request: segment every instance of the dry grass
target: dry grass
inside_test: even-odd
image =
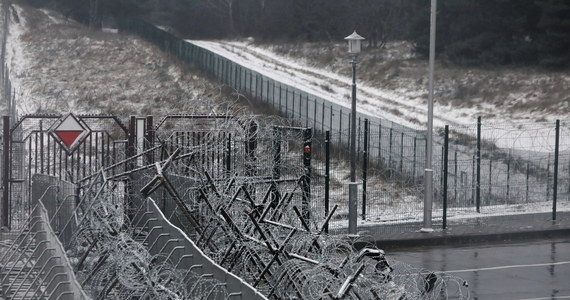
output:
[[[42,11],[24,7],[21,18],[26,21],[28,29],[21,37],[26,53],[23,53],[30,65],[27,70],[18,70],[18,66],[13,67],[12,77],[17,76],[27,99],[30,104],[23,108],[23,113],[59,113],[71,111],[78,113],[105,113],[123,116],[134,115],[157,115],[190,113],[230,113],[243,111],[245,106],[236,104],[238,97],[231,91],[192,66],[184,65],[174,58],[164,53],[152,45],[134,36],[90,30],[80,25],[57,16],[51,18]]]
[[[501,114],[522,114],[540,111],[546,114],[563,115],[570,113],[570,70],[554,72],[532,67],[469,68],[456,66],[444,60],[437,60],[436,65],[436,95],[438,103],[466,108],[477,107],[488,104],[495,106],[500,110],[488,113]],[[406,42],[390,42],[383,48],[365,48],[359,59],[358,77],[368,85],[401,92],[411,98],[424,97],[419,91],[427,90],[428,70],[427,61],[414,57],[413,46]],[[281,44],[277,46],[267,46],[272,50],[299,60],[312,66],[318,67],[347,76],[351,75],[349,60],[344,43],[333,44],[313,43],[311,44]]]

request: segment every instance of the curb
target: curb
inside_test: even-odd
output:
[[[559,228],[502,232],[490,233],[484,233],[480,232],[472,233],[465,233],[464,235],[450,234],[446,232],[424,233],[415,233],[407,235],[403,235],[400,239],[395,238],[391,239],[376,239],[372,237],[363,241],[357,241],[354,245],[357,250],[367,246],[373,245],[384,250],[404,248],[414,248],[428,246],[461,246],[477,244],[483,245],[485,244],[517,241],[558,238],[570,236],[570,227],[567,228]]]

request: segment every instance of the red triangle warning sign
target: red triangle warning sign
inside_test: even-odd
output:
[[[62,141],[67,147],[71,147],[79,137],[84,131],[55,131],[55,133]]]
[[[53,130],[53,134],[69,149],[76,145],[81,138],[85,133],[89,132],[71,113]]]

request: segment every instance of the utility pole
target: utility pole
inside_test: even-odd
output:
[[[425,166],[425,174],[424,178],[425,182],[424,207],[424,217],[423,228],[421,228],[421,232],[433,232],[432,223],[433,190],[433,168],[432,164],[433,150],[433,128],[434,82],[435,45],[436,35],[436,24],[437,4],[437,0],[431,0],[430,32],[429,66],[429,87],[428,110],[427,135],[426,163]]]

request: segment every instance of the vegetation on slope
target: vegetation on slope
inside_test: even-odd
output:
[[[249,36],[271,40],[324,41],[337,41],[355,29],[368,39],[371,47],[382,47],[387,41],[400,40],[411,41],[419,55],[426,55],[428,50],[430,0],[309,0],[88,0],[24,0],[29,3],[58,9],[67,15],[97,28],[114,17],[137,16],[149,19],[153,22],[174,28],[178,32],[195,39],[216,38],[231,38]],[[567,0],[440,0],[438,8],[438,54],[457,64],[468,65],[538,65],[550,68],[565,68],[570,66],[570,4]]]

